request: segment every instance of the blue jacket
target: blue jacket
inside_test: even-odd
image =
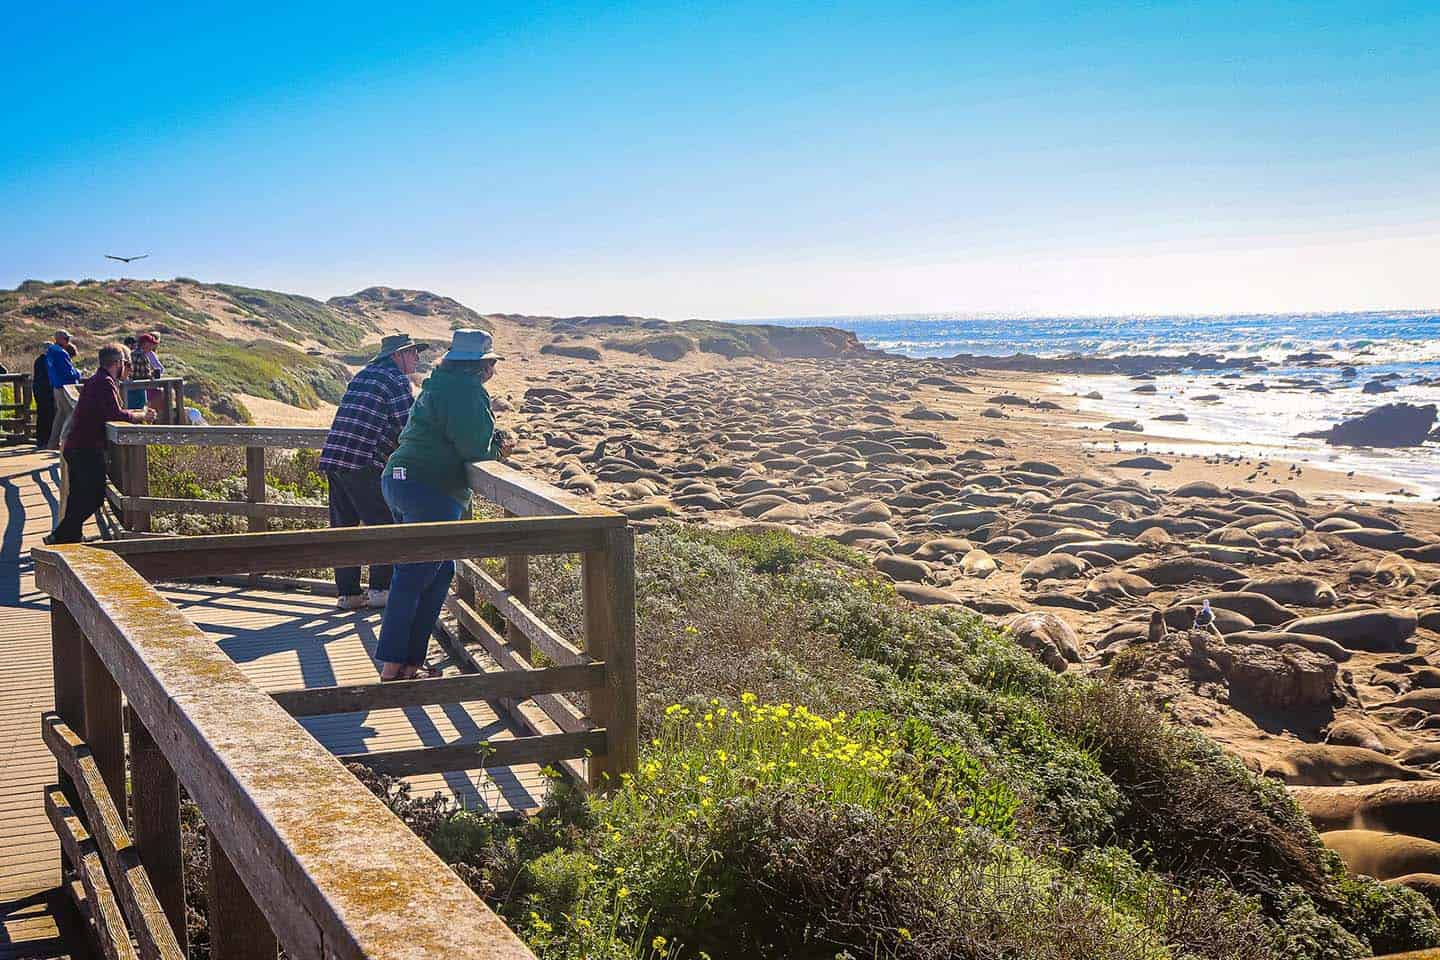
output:
[[[57,389],[67,385],[81,382],[82,378],[66,350],[58,344],[52,343],[46,347],[46,365],[49,376],[51,387]]]

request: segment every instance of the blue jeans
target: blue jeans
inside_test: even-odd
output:
[[[376,657],[382,662],[419,666],[424,663],[430,637],[440,613],[455,570],[454,561],[446,561],[395,564],[388,602],[384,610]],[[398,524],[460,520],[464,506],[448,495],[426,484],[413,480],[396,480],[386,470],[381,482],[384,497]]]

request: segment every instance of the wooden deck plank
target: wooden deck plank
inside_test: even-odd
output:
[[[380,610],[342,611],[335,608],[333,598],[304,593],[279,592],[221,585],[165,585],[161,592],[224,650],[259,687],[269,690],[374,683],[379,675],[373,657],[382,615]],[[522,732],[498,716],[494,707],[485,701],[301,718],[299,723],[332,753],[344,754],[513,738]],[[536,808],[543,800],[547,783],[537,764],[511,768],[406,777],[417,795],[441,794],[462,805],[504,811]],[[438,663],[438,647],[431,650]]]
[[[40,714],[53,706],[48,597],[35,588],[28,553],[53,526],[58,483],[55,454],[15,448],[0,451],[0,493],[6,508],[0,549],[0,645],[8,666],[0,679],[0,809],[0,959],[67,956],[51,905],[68,903],[59,887],[59,844],[44,813],[42,789],[55,779],[55,762],[40,740]],[[166,586],[164,594],[223,648],[258,685],[267,690],[376,682],[373,654],[380,627],[381,611],[338,611],[331,598],[310,594],[188,584]],[[522,733],[499,717],[491,704],[479,702],[303,718],[302,727],[334,753],[353,753],[510,738]],[[502,811],[535,809],[549,785],[537,765],[406,777],[416,795],[439,793],[462,805]]]
[[[59,843],[44,813],[42,788],[55,780],[55,763],[40,739],[39,715],[52,707],[52,679],[48,603],[35,588],[27,551],[52,529],[57,485],[53,473],[57,455],[21,447],[0,451],[0,492],[5,504],[4,532],[0,534],[0,644],[8,668],[0,674],[0,783],[0,947],[0,959],[66,956],[53,908],[65,899],[59,888]]]

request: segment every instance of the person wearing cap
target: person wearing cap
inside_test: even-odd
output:
[[[330,527],[391,524],[395,521],[381,491],[381,473],[410,416],[414,396],[409,378],[418,368],[420,351],[429,347],[405,334],[384,337],[378,354],[351,380],[338,408],[317,465],[328,479]],[[392,567],[386,563],[369,567],[369,591],[361,590],[360,567],[336,568],[337,604],[342,609],[385,606],[391,585]]]
[[[466,464],[472,461],[501,459],[509,455],[513,444],[496,430],[489,394],[484,385],[494,374],[498,355],[494,352],[492,334],[482,330],[456,330],[448,353],[425,381],[394,453],[388,459],[381,480],[383,494],[397,522],[410,523],[460,520],[470,502]],[[383,681],[405,679],[436,672],[424,666],[429,641],[455,571],[453,560],[397,564],[376,652]]]
[[[83,378],[73,362],[72,355],[67,348],[71,346],[71,336],[66,330],[57,330],[53,341],[46,349],[46,364],[48,377],[54,401],[54,418],[47,445],[49,449],[60,449],[62,436],[75,406],[65,387],[81,383]]]

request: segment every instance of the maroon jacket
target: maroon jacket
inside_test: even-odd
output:
[[[116,379],[103,367],[81,385],[78,402],[73,414],[70,429],[64,444],[64,450],[81,449],[102,450],[107,446],[106,423],[112,421],[134,422],[131,414],[121,406]]]

